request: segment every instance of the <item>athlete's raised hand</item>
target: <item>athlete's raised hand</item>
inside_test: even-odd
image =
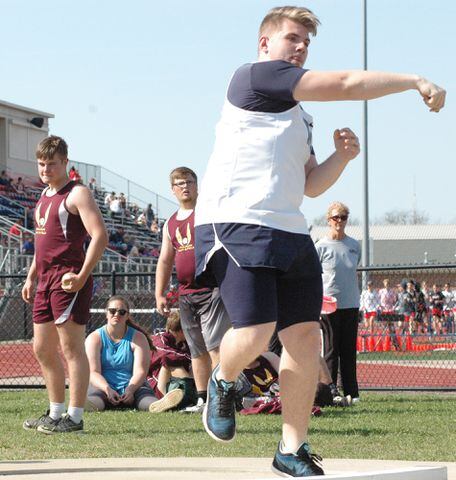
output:
[[[360,152],[360,146],[358,137],[354,133],[351,129],[347,128],[342,128],[334,131],[334,143],[338,156],[344,160],[347,161],[351,160],[357,156]]]
[[[431,112],[438,112],[445,106],[446,91],[442,88],[435,84],[434,84],[423,78],[421,78],[417,84],[417,88],[422,97],[425,104],[429,107]]]

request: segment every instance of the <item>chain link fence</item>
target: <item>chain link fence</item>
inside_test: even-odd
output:
[[[360,290],[367,291],[369,281],[374,294],[363,295],[374,299],[371,306],[364,298],[360,313],[359,332],[357,344],[358,360],[358,379],[362,390],[456,390],[456,345],[455,322],[456,292],[452,292],[452,285],[456,285],[456,265],[445,266],[393,267],[372,267],[359,270]],[[36,388],[44,385],[39,365],[33,354],[33,330],[31,306],[23,302],[20,292],[26,275],[0,275],[0,388]],[[114,272],[94,275],[93,299],[90,320],[87,326],[87,334],[105,323],[105,308],[108,298],[114,294],[121,294],[129,301],[133,319],[151,333],[164,327],[164,319],[156,312],[154,292],[155,282],[154,273]],[[385,280],[389,280],[389,287],[393,296],[387,306],[381,292]],[[435,306],[441,296],[441,309]]]

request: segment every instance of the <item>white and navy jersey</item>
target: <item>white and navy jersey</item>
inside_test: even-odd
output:
[[[300,210],[305,186],[305,165],[313,152],[311,142],[312,119],[293,98],[293,91],[298,81],[306,71],[287,62],[281,61],[268,61],[244,65],[236,71],[229,86],[221,117],[216,129],[216,139],[214,149],[201,185],[196,211],[196,240],[197,274],[203,269],[212,252],[229,242],[235,227],[237,236],[229,252],[236,261],[236,243],[252,245],[256,237],[273,236],[277,244],[277,234],[268,233],[269,229],[287,234],[308,235],[308,227],[304,216]],[[264,259],[256,259],[255,265],[265,265]],[[204,238],[204,244],[197,245],[199,238]],[[271,250],[263,254],[271,258]]]

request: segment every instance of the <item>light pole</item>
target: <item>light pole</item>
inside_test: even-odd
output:
[[[368,177],[368,102],[364,100],[363,105],[363,231],[362,254],[362,262],[363,266],[368,266],[370,262],[369,259],[369,200]],[[363,0],[363,69],[367,71],[367,0]],[[367,273],[363,271],[363,287],[367,282]]]

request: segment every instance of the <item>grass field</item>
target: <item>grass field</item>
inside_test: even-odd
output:
[[[280,417],[263,415],[251,416],[238,416],[238,434],[234,442],[227,445],[213,442],[203,430],[200,416],[169,413],[154,415],[145,412],[127,411],[116,411],[85,414],[86,435],[49,436],[21,429],[24,418],[46,411],[47,401],[44,391],[1,391],[0,396],[1,407],[0,436],[0,460],[23,460],[57,458],[191,456],[195,457],[222,456],[271,457],[280,437]],[[456,457],[456,396],[432,394],[385,394],[367,393],[362,396],[362,403],[348,409],[325,408],[323,416],[312,420],[310,439],[316,452],[327,458],[360,458],[435,461],[453,461]]]

